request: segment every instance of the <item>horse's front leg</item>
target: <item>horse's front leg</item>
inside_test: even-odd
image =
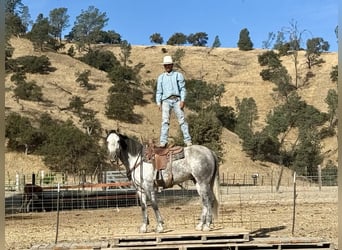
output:
[[[147,207],[147,197],[145,192],[138,191],[138,193],[141,205],[142,219],[143,222],[141,226],[140,227],[139,232],[141,233],[145,233],[147,232],[147,228],[149,224],[149,221]]]
[[[154,211],[157,223],[156,230],[157,233],[160,233],[164,231],[164,227],[163,225],[164,223],[160,212],[158,206],[156,198],[155,191],[152,191],[151,194],[151,204]]]

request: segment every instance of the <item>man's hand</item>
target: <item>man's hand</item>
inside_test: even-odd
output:
[[[180,101],[179,105],[182,110],[185,106],[185,102],[184,101]]]

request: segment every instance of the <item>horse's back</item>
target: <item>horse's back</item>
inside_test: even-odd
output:
[[[185,157],[189,159],[189,158],[200,159],[215,160],[216,162],[216,154],[211,150],[205,146],[201,145],[193,145],[189,147],[187,147],[184,149]]]

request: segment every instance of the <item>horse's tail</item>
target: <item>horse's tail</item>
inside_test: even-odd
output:
[[[214,159],[215,163],[215,167],[212,181],[211,183],[211,187],[213,191],[214,195],[213,208],[213,212],[214,218],[218,218],[219,213],[220,197],[220,190],[219,171],[219,161],[217,155],[214,153],[216,152],[212,152]]]

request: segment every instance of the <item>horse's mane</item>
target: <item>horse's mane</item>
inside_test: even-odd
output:
[[[128,137],[128,136],[118,133],[118,134],[120,138],[120,147],[121,145],[122,149],[127,150],[132,154],[135,155],[139,155],[137,154],[141,153],[143,146],[142,144],[133,139]]]

